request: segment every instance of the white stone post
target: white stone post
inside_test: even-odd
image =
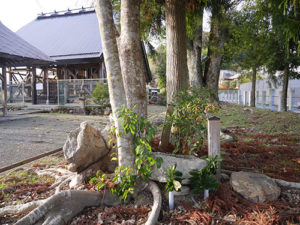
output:
[[[244,105],[247,105],[247,91],[244,91],[244,97],[243,95],[244,103],[243,101]]]
[[[249,91],[248,98],[248,106],[251,106],[251,91]]]
[[[274,102],[274,89],[270,88],[269,91],[269,106],[270,110],[273,110]]]
[[[289,105],[288,103],[289,107],[289,110],[292,111],[295,109],[293,108],[294,102],[294,94],[295,90],[291,88],[289,90],[289,96],[290,94],[289,101]]]
[[[214,116],[208,119],[208,155],[211,157],[215,157],[217,154],[219,158],[220,156],[221,158],[220,151],[220,120],[218,117]],[[217,178],[219,181],[220,175],[220,164],[218,164]]]
[[[262,91],[262,104],[264,110],[266,107],[266,91]]]
[[[238,104],[242,104],[242,94],[241,90],[238,90]]]
[[[278,90],[278,111],[281,111],[282,103],[282,91]]]

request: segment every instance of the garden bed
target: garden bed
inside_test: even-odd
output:
[[[234,137],[236,141],[221,144],[224,160],[221,165],[223,169],[234,171],[251,171],[265,174],[271,177],[294,182],[300,182],[300,147],[299,142],[300,122],[300,115],[293,113],[279,113],[253,109],[253,112],[246,110],[242,107],[234,105],[225,104],[219,113],[221,119],[222,127],[226,128],[228,133]],[[202,196],[191,196],[175,197],[175,210],[169,211],[164,185],[159,184],[163,198],[162,210],[158,224],[281,224],[300,224],[300,190],[281,187],[281,194],[278,200],[261,204],[249,202],[233,191],[228,183],[228,179],[224,178],[220,188],[216,192],[211,192],[210,197],[206,202],[202,201]],[[61,167],[65,169],[66,165],[61,154],[56,154],[45,160],[40,160],[26,166],[1,174],[0,181],[2,193],[0,192],[1,203],[0,208],[12,203],[19,204],[37,199],[42,199],[54,194],[48,187],[53,181],[51,177],[37,177],[34,171],[38,168]],[[115,207],[94,207],[86,209],[72,220],[71,224],[143,224],[146,220],[152,205],[152,197],[150,193],[144,192],[135,201],[131,201],[127,204]],[[19,217],[9,216],[0,217],[0,224],[10,224],[15,222]],[[194,152],[199,157],[208,153],[205,147]],[[83,189],[90,190],[95,190],[95,188],[86,183]],[[164,109],[156,107],[155,114],[161,114]],[[158,145],[158,138],[151,146]],[[154,114],[150,116],[156,118]]]

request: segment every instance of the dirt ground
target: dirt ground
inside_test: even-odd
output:
[[[10,121],[0,122],[0,168],[1,168],[37,155],[62,147],[66,139],[68,133],[79,126],[81,122],[86,121],[97,127],[101,127],[105,126],[108,117],[92,116],[86,116],[62,114],[46,113],[41,113],[39,114],[32,114],[26,116],[22,119]]]
[[[224,158],[222,165],[223,169],[238,171],[252,171],[266,174],[274,178],[279,178],[289,181],[300,182],[300,114],[285,112],[273,112],[228,104],[224,104],[218,115],[221,119],[221,127],[226,129],[228,133],[234,137],[235,141],[221,145]],[[175,210],[168,210],[166,194],[164,184],[158,184],[163,194],[163,202],[161,215],[158,224],[265,224],[300,224],[300,189],[289,189],[281,187],[281,194],[278,200],[259,204],[253,203],[243,198],[232,189],[227,180],[223,182],[217,191],[211,191],[208,201],[202,201],[203,196],[183,196],[183,198],[176,197],[175,204]],[[40,177],[35,173],[36,169],[56,167],[66,168],[62,152],[39,160],[28,165],[13,169],[0,175],[0,208],[12,204],[19,204],[49,197],[54,193],[48,187],[55,181],[50,177]],[[69,224],[143,224],[146,220],[153,200],[147,196],[139,195],[140,204],[133,202],[115,207],[92,207],[86,209],[72,220]],[[66,137],[62,129],[64,122],[68,123],[70,128],[77,127],[84,118],[71,115],[42,114],[38,116],[47,118],[39,122],[52,120],[52,126],[62,126],[59,135]],[[160,126],[164,117],[165,107],[155,106],[149,106],[149,118],[154,126]],[[105,117],[89,117],[90,121],[95,126],[103,126],[109,118]],[[13,224],[19,217],[7,215],[0,219],[0,223]],[[86,190],[96,190],[86,182],[85,186]],[[203,155],[207,149],[199,149],[199,155]],[[40,128],[37,122],[36,127]]]

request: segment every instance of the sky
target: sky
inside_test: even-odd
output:
[[[50,12],[62,10],[78,8],[84,6],[84,7],[91,6],[93,0],[0,0],[0,21],[6,26],[10,29],[15,32],[22,27],[36,18],[39,13],[44,12]],[[206,22],[204,24],[204,30],[209,31],[209,24]],[[208,20],[208,15],[205,11],[204,17],[204,21]]]
[[[44,12],[50,12],[62,10],[78,8],[83,7],[90,6],[93,1],[89,0],[0,0],[0,21],[6,26],[13,31],[16,31],[22,27],[36,18],[39,13]]]

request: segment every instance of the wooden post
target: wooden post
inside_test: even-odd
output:
[[[45,68],[43,70],[43,95],[46,95],[47,93],[47,88],[48,74],[48,70],[49,69]]]
[[[32,73],[31,86],[32,96],[31,94],[32,98],[32,103],[33,105],[37,104],[37,97],[36,82],[36,67],[32,67]]]
[[[12,103],[13,101],[13,94],[12,79],[12,73],[10,68],[8,69],[9,73],[8,71],[9,75],[9,102]]]
[[[211,157],[215,157],[217,154],[219,158],[220,156],[221,158],[220,151],[220,120],[218,117],[214,116],[208,119],[208,155]],[[217,180],[219,180],[220,176],[220,164],[218,164],[219,169],[218,170],[216,176],[217,174]]]
[[[2,96],[3,116],[5,117],[7,114],[7,89],[6,72],[6,67],[4,66],[3,65],[2,70]]]

